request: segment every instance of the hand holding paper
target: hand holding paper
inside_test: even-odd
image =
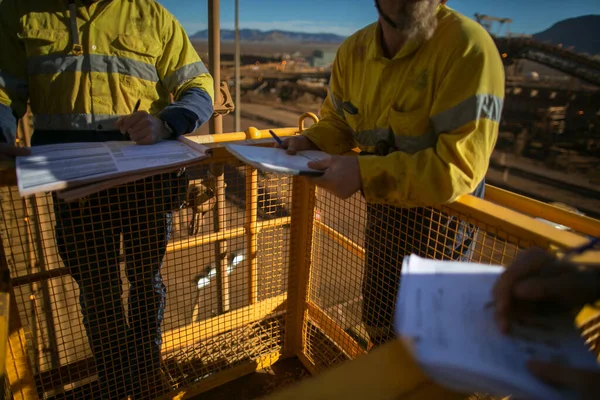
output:
[[[19,156],[26,156],[30,154],[30,149],[25,147],[19,147],[4,143],[0,143],[0,161],[13,159]]]
[[[537,315],[527,322],[513,321],[511,335],[504,335],[499,330],[494,317],[494,309],[483,306],[492,299],[492,288],[504,271],[503,267],[460,262],[429,260],[412,255],[404,259],[396,310],[395,327],[399,336],[411,344],[414,357],[432,380],[461,392],[483,392],[501,396],[511,395],[517,398],[556,400],[577,398],[577,393],[597,393],[592,386],[599,379],[589,379],[590,374],[598,375],[600,370],[593,354],[586,347],[569,313],[556,312],[549,315]],[[548,364],[560,360],[566,375],[559,380],[556,374],[548,374]],[[560,383],[560,389],[549,385],[537,377],[545,378],[548,382]],[[527,363],[537,359],[537,368],[529,369]]]
[[[308,167],[325,172],[322,176],[311,179],[314,184],[330,192],[339,198],[344,199],[348,198],[361,189],[361,182],[360,171],[358,161],[356,156],[333,156],[322,160],[309,162]]]
[[[291,155],[281,148],[261,147],[228,144],[226,147],[232,154],[242,161],[259,169],[265,172],[270,172],[279,174],[292,175],[321,176],[323,172],[308,166],[309,161],[315,161],[322,160],[330,156],[322,151],[308,150],[299,151],[296,155]]]
[[[600,297],[599,288],[600,280],[597,270],[592,268],[582,270],[573,265],[558,259],[550,253],[540,248],[533,248],[519,254],[513,263],[499,278],[494,285],[493,294],[495,303],[496,319],[502,331],[506,333],[510,328],[510,316],[516,312],[522,313],[524,303],[544,303],[556,311],[579,309],[586,304],[592,303]],[[514,303],[519,303],[520,308]]]

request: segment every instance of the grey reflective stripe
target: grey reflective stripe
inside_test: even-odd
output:
[[[361,145],[366,146],[374,146],[380,141],[387,141],[389,134],[390,130],[383,128],[376,128],[376,129],[357,132],[353,132],[354,140]]]
[[[34,128],[40,130],[102,130],[102,131],[117,130],[115,124],[120,115],[83,114],[38,114],[34,116]]]
[[[478,94],[467,99],[455,106],[432,117],[431,120],[434,130],[438,134],[454,130],[459,128],[472,121],[484,118],[497,122],[500,121],[503,104],[503,100],[496,96],[489,94]]]
[[[343,104],[343,100],[334,94],[330,84],[328,87],[328,93],[333,106],[335,111],[341,118],[345,118]]]
[[[429,131],[421,136],[406,136],[394,135],[394,139],[395,151],[400,151],[412,154],[429,148],[435,147],[438,137],[433,131]],[[357,143],[364,146],[376,146],[378,142],[383,141],[388,142],[391,130],[384,128],[377,128],[377,129],[358,132],[353,133],[354,138]]]
[[[60,54],[52,54],[52,55],[33,57],[28,60],[28,71],[30,75],[43,74],[52,74],[64,72],[87,72],[114,73],[123,75],[127,75],[154,82],[158,82],[159,78],[156,68],[152,65],[139,61],[123,57],[95,54],[77,56]]]
[[[20,101],[26,102],[29,96],[28,85],[27,81],[24,81],[13,77],[7,73],[0,70],[0,88],[4,89],[10,96],[16,96]]]
[[[186,65],[178,69],[171,74],[165,78],[163,82],[166,88],[171,92],[175,90],[179,86],[187,81],[203,74],[208,74],[209,72],[205,66],[203,62],[197,62],[190,64]]]

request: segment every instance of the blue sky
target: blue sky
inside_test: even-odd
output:
[[[264,30],[277,29],[310,32],[323,32],[347,35],[376,20],[376,15],[373,0],[240,0],[240,27],[245,28],[252,28]],[[531,34],[545,29],[557,21],[566,18],[589,14],[600,14],[600,0],[449,0],[447,5],[470,17],[477,13],[510,18],[514,21],[510,26],[511,32]],[[207,0],[157,0],[172,12],[190,34],[207,27]],[[221,0],[221,20],[222,28],[233,28],[234,18],[234,0]]]

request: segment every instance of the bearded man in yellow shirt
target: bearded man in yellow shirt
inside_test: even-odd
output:
[[[483,197],[488,162],[496,142],[504,95],[504,68],[493,39],[479,24],[451,9],[441,0],[375,0],[379,20],[347,38],[339,49],[332,68],[328,94],[321,109],[321,120],[298,136],[287,139],[284,144],[289,153],[309,149],[321,149],[333,157],[309,165],[324,172],[324,176],[312,179],[316,185],[345,200],[359,190],[367,201],[366,256],[365,274],[362,287],[363,297],[362,317],[372,341],[377,344],[393,337],[392,321],[403,256],[413,253],[426,257],[455,260],[468,258],[476,231],[469,224],[435,211],[430,207],[452,202],[465,193]],[[360,157],[344,155],[357,147],[361,150]]]

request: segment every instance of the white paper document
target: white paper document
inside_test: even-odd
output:
[[[131,141],[122,141],[83,143],[72,143],[35,146],[31,148],[31,156],[17,157],[16,166],[19,193],[23,196],[41,192],[65,189],[71,184],[82,184],[124,175],[135,172],[139,172],[182,164],[190,161],[203,159],[209,155],[197,148],[193,148],[181,142],[169,140],[152,145],[139,145]]]
[[[412,255],[404,259],[400,288],[395,315],[395,326],[397,334],[408,343],[416,359],[432,380],[461,392],[483,392],[500,396],[512,395],[516,399],[543,399],[548,400],[577,398],[573,393],[557,389],[542,382],[527,370],[526,364],[529,359],[546,360],[558,360],[565,365],[582,368],[599,368],[593,353],[586,348],[582,337],[574,326],[573,317],[565,314],[540,315],[526,325],[513,324],[510,336],[501,334],[494,319],[494,308],[485,306],[490,303],[492,287],[504,268],[498,266],[429,260]]]
[[[261,171],[287,175],[299,175],[320,176],[324,172],[307,167],[308,162],[320,160],[330,157],[327,153],[319,151],[301,151],[294,155],[287,154],[286,150],[272,147],[262,147],[238,145],[229,144],[225,146],[232,154],[245,163],[253,166]]]

